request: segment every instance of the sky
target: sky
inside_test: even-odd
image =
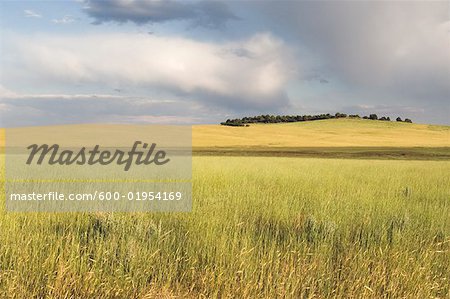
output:
[[[79,0],[75,1],[0,1],[0,127],[30,126],[81,123],[134,123],[189,124],[218,123],[229,118],[267,114],[301,115],[339,112],[364,115],[375,113],[381,116],[411,118],[414,122],[450,125],[450,2],[424,1],[317,2],[305,1],[230,1]]]

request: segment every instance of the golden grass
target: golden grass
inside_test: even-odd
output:
[[[4,209],[4,184],[0,185],[0,262],[0,298],[450,298],[450,204],[450,161],[390,161],[269,157],[193,157],[193,211],[189,213],[7,213]],[[449,127],[352,120],[328,120],[315,122],[272,125],[253,125],[247,128],[213,126],[193,126],[193,147],[250,147],[354,146],[449,147]],[[5,180],[1,171],[0,182]],[[1,141],[5,131],[0,131]]]
[[[227,147],[355,147],[450,147],[450,126],[444,126],[376,121],[357,119],[335,119],[327,120],[279,124],[253,124],[248,127],[232,127],[217,125],[195,125],[192,132],[193,136],[193,148]],[[5,129],[0,129],[0,146],[4,146]]]
[[[193,127],[193,147],[303,147],[364,147],[450,147],[450,126],[441,126],[418,124],[351,119],[327,120],[281,124],[253,124],[248,127],[232,127],[217,125],[201,125]]]
[[[193,157],[193,211],[189,213],[7,213],[0,208],[0,273],[0,298],[450,298],[450,218],[450,161],[388,161],[268,157]]]

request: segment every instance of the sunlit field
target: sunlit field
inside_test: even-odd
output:
[[[412,124],[392,121],[390,122],[348,118],[346,119],[320,120],[314,121],[272,124],[252,124],[248,127],[233,127],[217,125],[202,125],[193,127],[193,147],[268,147],[272,148],[283,147],[297,148],[302,147],[430,147],[450,147],[450,126],[444,126],[420,124]]]
[[[212,298],[216,297],[259,298],[289,297],[294,298],[448,298],[450,294],[450,161],[398,161],[269,157],[193,157],[193,211],[189,213],[5,213],[3,203],[0,219],[0,297],[111,298]]]
[[[322,120],[303,122],[272,124],[252,124],[248,127],[232,127],[217,125],[197,125],[192,127],[193,143],[193,148],[235,147],[245,148],[266,147],[272,148],[283,147],[297,148],[306,147],[434,147],[450,147],[450,126],[445,126],[396,122],[376,121],[360,119],[347,119]],[[4,129],[0,129],[0,146],[3,146],[5,133]]]
[[[0,299],[450,299],[450,0],[427,1],[325,0],[228,0],[0,0]]]

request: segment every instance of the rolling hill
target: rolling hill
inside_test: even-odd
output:
[[[357,119],[332,119],[306,122],[283,123],[277,124],[253,124],[248,127],[234,127],[215,125],[201,125],[193,127],[193,147],[347,147],[351,146],[378,147],[450,147],[450,126],[443,126],[376,121]]]
[[[450,159],[450,126],[444,126],[368,120],[358,119],[332,119],[303,122],[268,124],[253,124],[248,127],[235,127],[216,125],[194,125],[192,131],[192,142],[194,154],[223,155],[309,156],[340,157],[372,157],[435,159]],[[0,146],[4,145],[4,130],[0,130]],[[122,125],[121,130],[125,130]]]
[[[253,124],[248,127],[234,127],[215,125],[201,125],[193,127],[193,145],[194,153],[201,154],[207,154],[289,156],[304,156],[374,158],[431,159],[450,159],[450,126],[445,126],[377,121],[358,119],[333,119],[304,122],[273,124]]]

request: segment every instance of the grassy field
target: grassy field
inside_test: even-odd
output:
[[[194,208],[192,213],[164,214],[28,214],[0,213],[0,297],[110,298],[174,296],[187,297],[262,297],[323,298],[334,297],[447,298],[450,294],[449,282],[450,276],[450,162],[416,161],[383,161],[249,157],[195,157],[194,162]]]
[[[316,121],[276,124],[253,124],[248,127],[233,127],[217,125],[196,125],[192,127],[192,144],[194,149],[249,149],[266,148],[275,150],[279,148],[369,148],[450,148],[450,126],[444,126],[367,120],[359,119],[334,119]],[[5,130],[0,128],[0,146],[4,145]],[[118,126],[119,134],[126,135],[126,126]],[[79,130],[83,130],[83,126],[79,126]]]
[[[333,158],[384,159],[420,160],[450,160],[450,126],[441,126],[377,121],[358,119],[336,119],[330,120],[277,124],[253,124],[248,127],[234,127],[215,125],[193,126],[193,149],[195,155],[234,156],[277,156]]]
[[[0,298],[15,298],[286,298],[450,298],[450,161],[384,160],[249,156],[194,156],[193,161],[193,212],[186,213],[6,213],[2,204],[0,217]],[[239,130],[260,130],[262,135],[247,136],[242,145],[266,148],[269,138],[262,133],[269,131],[276,138],[276,128],[290,132],[289,138],[281,136],[275,141],[286,140],[282,147],[292,150],[305,141],[303,125],[312,127],[317,134],[308,133],[311,145],[329,147],[328,138],[319,139],[321,125],[323,137],[333,135],[318,122],[309,124],[263,125],[246,128],[230,128],[207,126],[194,128],[194,147],[233,147],[238,144]],[[398,133],[396,145],[406,147],[422,146],[428,149],[448,146],[448,127],[432,127],[391,123],[394,131],[404,131],[382,137],[376,128],[381,122],[362,122],[361,132],[375,132],[372,140],[388,140]],[[336,124],[343,125],[340,147],[355,146],[348,143],[364,140],[350,122],[343,121]],[[230,132],[229,138],[208,138],[219,130]]]
[[[256,148],[261,147],[272,148],[333,147],[400,147],[404,148],[419,147],[450,147],[450,126],[442,126],[366,120],[360,119],[336,119],[326,120],[277,124],[252,124],[248,127],[233,127],[217,125],[209,125],[193,126],[193,148]]]

